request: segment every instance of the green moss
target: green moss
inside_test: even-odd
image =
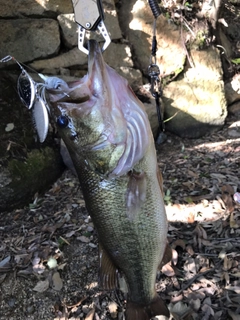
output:
[[[36,187],[37,184],[40,190],[44,186],[46,182],[49,178],[49,174],[52,174],[50,171],[54,170],[53,162],[56,164],[56,151],[51,148],[47,147],[42,150],[35,149],[28,153],[26,159],[22,161],[14,159],[10,160],[8,164],[8,169],[11,174],[12,180],[11,186],[15,189],[17,185],[21,184],[22,187],[27,186],[27,188],[31,188],[31,185]],[[59,171],[59,168],[56,168],[56,172]]]
[[[26,160],[21,162],[21,161],[14,159],[10,160],[8,166],[8,168],[12,175],[16,180],[22,179],[30,176],[32,177],[34,176],[43,170],[45,165],[46,165],[46,155],[48,159],[48,156],[52,157],[51,153],[53,153],[51,149],[50,148],[46,148],[46,150],[42,151],[36,149],[28,153]],[[49,153],[49,155],[46,154]]]
[[[25,160],[15,159],[10,159],[6,168],[7,172],[9,172],[9,183],[2,188],[0,188],[0,211],[8,211],[12,209],[29,203],[36,192],[40,193],[43,192],[59,177],[63,170],[63,164],[58,149],[56,148],[45,147],[44,149],[34,149],[30,152],[27,153]]]
[[[196,35],[196,37],[194,41],[195,46],[199,49],[204,49],[206,46],[207,39],[208,35],[208,31],[206,30],[199,30]]]
[[[184,66],[186,61],[186,58],[185,55],[182,61],[182,64],[175,70],[171,74],[166,76],[163,78],[162,79],[162,88],[164,89],[165,86],[174,79],[175,81],[177,77],[178,78],[179,74],[180,76],[184,70]]]

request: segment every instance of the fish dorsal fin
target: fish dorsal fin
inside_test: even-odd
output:
[[[117,278],[118,271],[107,252],[99,242],[99,257],[100,261],[99,278],[99,282],[102,289],[109,290],[115,289],[118,287],[118,283]]]

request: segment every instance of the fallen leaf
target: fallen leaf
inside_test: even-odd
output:
[[[230,185],[223,185],[221,188],[221,192],[223,193],[227,193],[231,195],[235,194],[234,193],[234,188]]]
[[[239,228],[239,224],[237,222],[236,224],[234,212],[232,212],[230,216],[230,221],[229,221],[231,229],[232,228]]]
[[[112,318],[114,319],[117,318],[118,312],[117,313],[118,305],[116,304],[117,303],[113,301],[109,303],[108,308]]]
[[[52,287],[55,291],[60,291],[62,289],[63,283],[61,278],[59,272],[55,272],[52,277],[53,284]]]
[[[228,312],[229,316],[233,319],[231,320],[240,320],[240,315],[235,313],[229,309]]]
[[[185,241],[181,239],[178,239],[174,241],[171,245],[172,248],[174,249],[178,246],[182,248],[184,250],[185,250],[186,244],[186,242]]]
[[[14,128],[14,123],[8,123],[5,128],[5,131],[8,132],[12,131]]]
[[[195,229],[194,232],[197,233],[198,237],[201,238],[205,239],[206,241],[207,237],[207,234],[203,227],[199,224],[198,224]]]
[[[240,136],[240,132],[237,130],[231,129],[233,130],[228,130],[228,135],[235,138],[239,138]]]
[[[231,276],[240,277],[240,272],[235,272],[237,273],[232,273],[230,274]]]
[[[61,191],[61,186],[56,184],[57,183],[55,183],[50,191],[54,192],[52,193],[57,193]]]
[[[210,315],[213,316],[214,316],[214,312],[212,308],[211,309],[210,305],[207,304],[203,304],[202,308],[201,308],[204,313],[204,317],[203,315],[202,320],[206,320],[210,319]]]
[[[223,273],[226,284],[227,285],[231,284],[230,283],[230,278],[228,272],[225,272]]]
[[[223,267],[225,271],[226,271],[232,268],[233,260],[227,258],[229,257],[225,256],[224,259]]]
[[[35,264],[32,268],[34,272],[40,274],[44,273],[45,269],[46,269],[44,265],[41,263],[37,264]]]
[[[71,235],[74,235],[76,231],[72,231],[68,232],[66,235],[65,233],[65,237],[69,238],[73,236]]]
[[[223,311],[222,310],[219,311],[214,314],[214,319],[216,320],[223,319],[221,318]]]
[[[197,299],[191,299],[189,303],[190,306],[192,307],[194,311],[198,311],[200,309],[201,305],[201,301],[198,297]],[[191,289],[195,291],[192,287]]]
[[[88,313],[85,318],[85,320],[93,320],[95,312],[95,308],[91,309]]]
[[[231,186],[226,185],[224,189],[222,186],[222,196],[221,196],[224,203],[229,212],[232,212],[234,209],[233,197],[232,197],[234,190],[231,190]],[[223,191],[224,190],[226,191]]]
[[[74,187],[76,185],[72,182],[70,182],[67,184],[71,187]]]
[[[190,272],[191,273],[196,274],[196,267],[195,260],[193,258],[189,257],[190,258],[187,258],[185,263],[184,264],[184,269],[186,272]]]
[[[209,240],[201,239],[201,243],[205,246],[212,246],[212,244]]]
[[[205,297],[206,296],[204,292],[200,291],[197,291],[188,293],[185,295],[183,295],[188,297],[188,299],[195,299],[193,300],[197,299],[200,299],[202,301]]]
[[[186,250],[190,256],[194,255],[195,253],[191,245],[187,245],[186,248]]]
[[[10,254],[9,256],[8,256],[4,259],[1,261],[0,262],[0,268],[6,267],[4,266],[9,263],[11,258]]]
[[[188,223],[194,223],[195,221],[195,214],[192,212],[190,212],[187,219],[188,221]]]
[[[77,237],[77,240],[79,240],[84,243],[89,243],[90,241],[90,239],[88,237],[84,236],[81,236]]]
[[[188,175],[192,177],[197,178],[199,177],[199,174],[193,171],[189,170],[188,171]]]
[[[179,320],[184,318],[191,310],[188,306],[181,301],[180,301],[175,304],[170,303],[169,306],[168,305],[170,311],[174,317],[174,319],[179,319]]]
[[[238,294],[240,294],[240,286],[233,286],[230,285],[225,287],[228,291],[229,290],[236,292]]]
[[[239,306],[240,302],[240,295],[236,295],[236,296],[231,298],[231,301],[234,302],[238,303]]]
[[[63,219],[63,220],[59,222],[54,225],[48,226],[49,225],[45,225],[42,227],[42,231],[45,232],[54,233],[56,230],[60,228],[65,224],[66,220],[67,219]]]
[[[225,179],[226,178],[225,175],[217,173],[211,173],[210,176],[215,179],[217,179],[221,181],[221,179]]]
[[[46,291],[49,287],[49,283],[48,279],[47,279],[43,281],[39,281],[33,289],[33,290],[38,292],[42,292]]]
[[[56,268],[58,264],[56,259],[52,257],[50,257],[47,262],[48,267],[51,269]]]
[[[67,264],[68,263],[63,263],[59,265],[58,266],[58,270],[63,270]]]
[[[171,277],[175,275],[175,273],[173,269],[170,264],[169,262],[168,264],[166,264],[162,267],[161,272],[162,270],[162,273],[169,277]]]
[[[174,265],[176,265],[178,261],[178,252],[174,249],[172,249],[172,261]]]

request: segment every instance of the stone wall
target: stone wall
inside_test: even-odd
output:
[[[10,54],[23,63],[30,63],[30,66],[36,70],[48,74],[58,74],[71,77],[78,77],[83,75],[78,71],[86,68],[87,56],[77,49],[77,25],[74,20],[73,9],[71,0],[11,0],[0,3],[0,58]],[[105,56],[106,62],[123,74],[127,74],[131,84],[141,85],[141,72],[133,68],[133,62],[131,58],[131,51],[129,46],[123,43],[122,38],[122,33],[118,22],[115,5],[113,0],[105,0],[103,3],[105,15],[105,23],[111,36],[112,41],[110,49],[106,51]],[[92,32],[91,36],[103,42],[103,37]],[[6,65],[0,64],[0,68],[6,67]],[[88,38],[91,33],[87,33]]]
[[[203,50],[190,45],[189,57],[197,62],[187,59],[185,39],[191,39],[191,34],[182,35],[182,27],[162,14],[157,20],[157,38],[158,42],[157,63],[160,67],[161,74],[168,84],[170,78],[175,79],[163,89],[163,98],[166,118],[173,118],[167,122],[167,128],[178,135],[195,138],[223,125],[227,113],[219,52],[213,46]],[[0,58],[10,55],[41,73],[59,75],[66,80],[72,80],[83,76],[87,71],[87,56],[77,48],[77,25],[74,20],[72,4],[71,0],[8,0],[0,3]],[[140,91],[144,99],[154,133],[157,129],[157,120],[154,100],[143,85],[148,83],[147,72],[150,61],[152,35],[153,31],[153,16],[146,0],[103,0],[106,26],[113,41],[104,53],[105,61],[127,79],[135,91]],[[103,38],[95,33],[86,33],[101,42]],[[189,62],[191,63],[191,72],[187,71]],[[5,68],[7,64],[0,64],[0,68]]]
[[[163,89],[163,98],[165,110],[165,118],[173,117],[171,121],[167,121],[167,129],[181,136],[190,137],[198,137],[207,133],[223,124],[226,116],[226,105],[223,87],[222,72],[219,54],[215,48],[210,46],[204,50],[199,50],[192,46],[188,52],[192,59],[192,67],[188,66],[181,27],[162,14],[157,20],[157,30],[158,49],[156,59],[161,71],[162,81],[165,85]],[[77,48],[77,25],[74,21],[72,4],[71,0],[9,0],[0,2],[0,59],[7,55],[11,55],[21,62],[35,70],[47,75],[57,75],[67,80],[73,80],[83,76],[87,71],[87,56]],[[0,63],[0,212],[30,202],[35,193],[46,190],[62,172],[62,168],[57,145],[51,130],[45,142],[40,144],[33,129],[31,114],[27,108],[23,107],[17,95],[17,77],[19,73],[19,67],[11,61],[7,63]],[[153,132],[157,132],[158,126],[155,101],[149,92],[149,80],[146,75],[150,61],[152,34],[153,17],[146,0],[103,0],[106,26],[113,41],[104,53],[104,58],[107,63],[129,80],[130,84],[144,103],[149,117]],[[92,32],[90,37],[95,37],[99,41],[104,40],[98,35]],[[34,78],[34,70],[27,69]],[[50,156],[48,150],[56,150]],[[42,166],[39,165],[39,159],[42,159]]]

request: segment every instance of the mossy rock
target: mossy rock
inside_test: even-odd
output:
[[[48,147],[42,149],[36,149],[29,151],[25,160],[15,159],[9,160],[7,167],[0,167],[0,211],[8,211],[12,209],[29,203],[36,192],[42,192],[53,183],[59,176],[62,171],[63,166],[59,152],[55,147],[55,149]]]
[[[173,81],[166,86],[163,92],[164,114],[166,122],[166,129],[184,138],[197,138],[215,131],[223,126],[227,115],[227,107],[224,90],[224,86],[222,76],[221,62],[219,52],[212,46],[205,50],[191,50],[191,56],[194,62],[194,67],[191,68],[187,67],[183,75],[179,76],[176,81]]]
[[[0,125],[0,212],[4,211],[8,211],[27,204],[31,201],[36,192],[44,192],[59,177],[62,172],[64,167],[62,161],[59,151],[59,147],[56,143],[53,134],[49,135],[45,143],[41,145],[36,139],[36,134],[32,125],[31,112],[20,103],[16,88],[16,78],[13,74],[1,71],[0,84],[0,116],[1,120]]]

